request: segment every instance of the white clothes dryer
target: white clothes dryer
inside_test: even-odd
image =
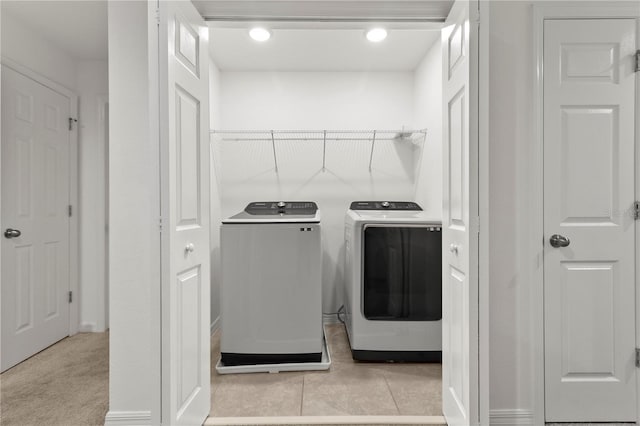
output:
[[[222,283],[221,290],[221,362],[226,366],[290,363],[312,363],[321,361],[323,347],[321,266],[322,262],[320,212],[315,202],[252,202],[240,213],[222,221],[221,232]]]
[[[397,361],[440,362],[442,346],[442,251],[441,221],[430,218],[416,202],[357,201],[352,203],[345,216],[345,322],[353,359],[367,361]]]

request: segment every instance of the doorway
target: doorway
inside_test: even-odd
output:
[[[276,22],[262,23],[272,32],[272,39],[259,44],[248,37],[251,22],[210,22],[210,94],[211,148],[213,155],[211,249],[218,252],[220,220],[241,212],[249,201],[304,198],[318,203],[322,217],[323,263],[323,313],[337,312],[345,302],[349,272],[345,270],[344,215],[352,201],[378,198],[417,200],[432,220],[442,222],[442,114],[443,97],[441,24],[419,22],[407,23],[376,22],[389,32],[386,41],[372,44],[364,37],[370,25],[354,22],[334,23]],[[407,415],[442,416],[441,364],[415,366],[354,363],[345,332],[334,314],[325,318],[329,350],[333,364],[328,373],[314,373],[248,376],[217,375],[214,368],[219,359],[220,332],[214,335],[213,347],[219,350],[212,362],[212,416],[350,415]],[[411,322],[386,323],[383,334],[401,333],[411,342],[388,349],[393,336],[380,343],[388,350],[405,351],[423,341],[433,323],[422,323],[419,335],[410,333]],[[358,337],[379,340],[372,321],[370,329]],[[212,305],[212,323],[218,323],[220,308],[216,299]],[[236,317],[225,316],[227,322],[248,316],[238,311]],[[218,293],[219,281],[214,279],[211,293]],[[329,388],[341,389],[340,394],[322,391]],[[418,137],[418,129],[426,129],[426,137]],[[404,141],[396,139],[404,129]],[[259,301],[274,296],[267,292]],[[439,329],[437,345],[442,344]],[[287,398],[280,395],[285,386]],[[402,381],[412,375],[414,380]]]
[[[65,337],[71,333],[71,269],[76,262],[72,262],[71,253],[75,245],[72,241],[71,202],[71,173],[73,169],[75,134],[70,125],[72,105],[76,98],[71,92],[14,64],[13,68],[3,64],[2,75],[2,123],[2,183],[3,210],[2,271],[2,372],[10,368]]]

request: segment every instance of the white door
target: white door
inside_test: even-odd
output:
[[[69,332],[69,219],[68,214],[69,194],[69,157],[70,135],[68,124],[70,113],[70,99],[7,67],[2,65],[2,255],[1,298],[2,302],[1,371],[7,369],[67,336]]]
[[[443,69],[443,134],[444,138],[443,241],[443,412],[449,425],[462,425],[479,424],[478,367],[478,159],[478,50],[477,1],[456,1],[442,31]]]
[[[544,292],[545,336],[545,404],[546,420],[552,422],[573,422],[636,421],[635,317],[635,222],[633,217],[635,162],[634,123],[637,113],[634,104],[636,91],[633,58],[636,47],[636,25],[634,19],[590,19],[586,20],[546,20],[544,26]]]
[[[210,405],[210,318],[209,183],[208,52],[208,28],[192,4],[184,1],[164,2],[160,3],[160,136],[161,140],[162,250],[162,423],[169,425],[200,425],[208,416]]]

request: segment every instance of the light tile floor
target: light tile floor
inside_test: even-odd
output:
[[[222,417],[279,416],[400,415],[429,416],[441,416],[441,364],[399,363],[363,363],[353,361],[343,324],[331,324],[326,327],[327,339],[332,360],[330,371],[314,372],[286,372],[274,374],[266,373],[219,375],[214,370],[220,355],[220,332],[216,332],[212,338],[212,403],[211,416]]]

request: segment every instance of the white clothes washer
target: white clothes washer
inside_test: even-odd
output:
[[[367,361],[397,361],[440,362],[442,346],[442,251],[441,221],[432,219],[414,202],[361,201],[352,203],[345,219],[345,322],[353,359]]]
[[[221,232],[222,283],[221,290],[221,363],[226,366],[291,363],[312,363],[321,361],[323,348],[321,264],[322,264],[320,212],[315,202],[252,202],[240,213],[222,221]]]

